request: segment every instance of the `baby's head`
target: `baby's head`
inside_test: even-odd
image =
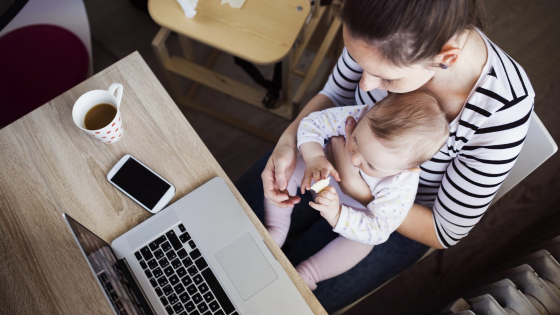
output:
[[[382,177],[394,175],[402,171],[417,167],[432,157],[443,145],[449,136],[449,127],[444,113],[434,97],[424,92],[415,91],[403,94],[392,93],[376,104],[357,125],[350,140],[349,148],[352,155],[351,160],[353,165],[359,168],[369,176]]]

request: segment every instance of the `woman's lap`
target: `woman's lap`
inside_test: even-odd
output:
[[[386,242],[375,247],[371,253],[357,265],[347,272],[339,276],[318,283],[317,289],[313,292],[327,312],[331,313],[355,301],[405,270],[419,259],[428,250],[428,246],[419,243],[409,239],[397,233],[393,233]],[[289,234],[302,234],[289,249],[283,249],[294,267],[317,252],[339,235],[331,231],[332,227],[315,210],[308,206],[309,194],[304,194],[300,203],[296,205],[292,213],[292,221]],[[235,183],[237,188],[262,222],[264,222],[264,194],[261,176],[270,154],[267,154]]]

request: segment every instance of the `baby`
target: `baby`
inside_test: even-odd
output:
[[[343,193],[335,181],[331,181],[332,185],[324,189],[310,206],[319,211],[340,236],[295,268],[310,288],[314,291],[317,282],[336,276],[350,269],[368,255],[375,245],[385,242],[404,220],[413,204],[418,186],[420,170],[418,166],[431,158],[444,144],[449,136],[449,127],[444,114],[435,98],[424,92],[416,91],[404,94],[391,94],[374,105],[352,106],[332,108],[311,114],[302,120],[298,128],[297,145],[301,153],[298,157],[296,168],[287,186],[288,194],[295,195],[299,183],[302,191],[309,190],[312,180],[325,179],[330,174],[339,182],[339,175],[324,155],[324,146],[327,140],[336,136],[345,136],[351,163],[358,168],[361,176],[370,188],[373,199],[366,207]],[[265,199],[265,226],[278,245],[282,246],[286,238],[291,220],[291,210],[274,206]],[[359,123],[351,135],[345,135],[345,123],[348,117],[353,117]]]

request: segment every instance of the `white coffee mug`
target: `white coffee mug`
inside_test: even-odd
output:
[[[80,129],[87,133],[92,137],[104,143],[112,144],[122,138],[123,132],[123,124],[120,111],[120,106],[123,93],[123,86],[118,83],[114,83],[109,87],[108,91],[102,90],[93,90],[86,93],[79,97],[75,103],[73,109],[72,114],[74,122]],[[90,130],[85,128],[84,119],[89,110],[93,107],[100,104],[109,104],[113,106],[117,109],[116,115],[110,123],[101,129],[95,130]],[[116,90],[116,98],[114,94]]]

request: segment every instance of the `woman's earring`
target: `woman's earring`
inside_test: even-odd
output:
[[[449,67],[447,65],[440,63],[439,66],[441,69],[446,69]]]

